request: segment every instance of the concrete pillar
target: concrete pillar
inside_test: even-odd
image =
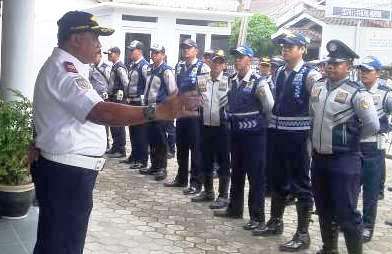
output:
[[[32,98],[33,94],[35,77],[32,76],[34,51],[33,53],[34,20],[35,0],[4,0],[2,6],[2,20],[1,57],[1,79],[0,83],[1,89],[4,94],[6,99],[12,99],[12,94],[7,89],[9,88],[21,91],[23,95]]]

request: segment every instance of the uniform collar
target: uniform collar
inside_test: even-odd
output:
[[[198,62],[198,58],[197,57],[193,60],[192,61],[190,66],[194,65]],[[184,62],[186,66],[188,66],[186,61]]]
[[[365,87],[368,91],[368,92],[372,93],[376,93],[378,89],[379,85],[380,84],[379,79],[377,79],[374,85],[369,89],[366,85],[362,83],[362,81],[360,82],[363,87]]]
[[[136,61],[134,61],[134,64],[138,64],[145,58],[143,57],[142,57]]]
[[[244,82],[248,83],[250,80],[250,78],[253,72],[251,68],[250,68],[246,74],[241,81],[240,79],[239,81],[239,77],[237,72],[235,79],[240,82]]]
[[[287,65],[286,63],[285,70],[290,71],[299,72],[303,65],[304,65],[304,61],[301,59],[292,70],[289,70]]]
[[[155,70],[161,67],[164,63],[164,61],[162,61],[159,65],[155,67],[154,64],[151,64],[151,69]]]
[[[344,83],[348,81],[349,79],[348,75],[347,77],[344,78],[344,79],[334,82],[330,81],[329,79],[327,83],[328,84],[327,88],[330,89],[334,89],[340,86]]]
[[[82,76],[87,77],[88,77],[89,73],[89,64],[85,64],[83,63],[78,59],[77,58],[66,51],[58,47],[55,47],[53,51],[53,55],[57,57],[61,60],[62,63],[67,62],[71,62],[75,67],[79,74],[80,73]]]
[[[218,77],[214,80],[212,78],[210,79],[214,81],[214,82],[222,80],[223,75],[223,71],[217,76]]]

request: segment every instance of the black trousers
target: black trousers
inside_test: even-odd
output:
[[[113,142],[112,147],[115,151],[120,152],[125,152],[126,138],[126,136],[125,127],[110,127],[110,131],[112,136]],[[118,101],[113,98],[110,101],[114,103],[123,103],[125,102]]]
[[[233,213],[243,215],[245,178],[248,177],[249,185],[248,205],[250,217],[251,219],[255,219],[258,212],[262,211],[264,212],[265,199],[264,194],[264,178],[265,156],[266,135],[265,132],[256,135],[254,134],[231,134],[231,155],[232,171],[231,178],[230,203],[228,207]]]
[[[215,158],[219,166],[218,173],[219,177],[230,177],[230,151],[229,136],[229,132],[225,126],[209,126],[201,125],[201,141],[202,163],[201,171],[203,176],[213,176],[213,165]]]
[[[306,203],[313,203],[310,178],[309,172],[310,168],[310,155],[308,149],[308,143],[309,131],[303,131],[293,132],[274,129],[270,129],[270,139],[272,151],[272,155],[271,166],[273,170],[271,175],[272,179],[272,191],[283,197],[287,196],[290,193],[297,197],[298,201]]]
[[[361,214],[357,210],[357,205],[360,188],[361,168],[361,159],[359,153],[344,153],[332,155],[323,155],[314,153],[312,159],[312,166],[311,173],[313,190],[315,203],[320,219],[326,223],[330,224],[335,221],[341,228],[345,235],[352,235],[359,239],[361,238],[362,224]]]
[[[200,125],[199,118],[193,117],[195,118],[190,118],[178,119],[176,125],[176,136],[177,156],[178,168],[177,179],[182,183],[188,183],[189,151],[191,154],[191,168],[190,185],[201,186],[201,181],[200,177],[201,163],[200,140]]]
[[[139,124],[141,125],[137,125],[129,126],[129,131],[131,143],[131,157],[133,161],[139,162],[145,164],[147,164],[148,160],[148,144],[147,129],[145,124]],[[141,102],[131,102],[131,105],[136,106],[141,106]]]
[[[161,169],[167,167],[167,139],[166,132],[167,122],[163,121],[157,121],[146,124],[147,132],[148,142],[150,146],[150,150],[151,168],[156,169]]]
[[[377,214],[378,198],[380,191],[379,187],[382,178],[383,172],[385,165],[385,151],[377,149],[377,143],[361,143],[362,164],[361,175],[361,181],[363,192],[363,220],[364,226],[373,230]]]
[[[93,170],[80,168],[57,163],[45,159],[40,157],[38,161],[33,163],[32,168],[32,175],[36,190],[36,196],[39,203],[39,216],[37,237],[37,241],[34,250],[34,254],[82,254],[84,246],[90,214],[93,206],[93,190],[98,172]]]
[[[168,151],[171,153],[175,154],[176,138],[176,128],[174,125],[174,121],[168,121],[167,125],[166,126],[167,137],[168,145]]]

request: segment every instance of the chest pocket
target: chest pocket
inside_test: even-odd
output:
[[[327,107],[327,113],[335,120],[333,121],[338,121],[343,118],[345,118],[353,114],[353,108],[351,102],[351,100],[352,94],[345,90],[341,89],[337,89],[337,91],[331,94],[329,100],[329,107]]]

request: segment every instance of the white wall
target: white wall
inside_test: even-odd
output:
[[[328,53],[326,49],[326,45],[329,40],[336,39],[341,40],[354,50],[360,57],[364,57],[370,55],[378,57],[384,64],[391,65],[392,63],[392,29],[388,28],[363,27],[359,27],[358,32],[358,40],[356,40],[356,33],[357,27],[353,26],[345,26],[331,25],[327,24],[323,29],[322,38],[322,43],[320,53],[321,58],[325,57]]]
[[[57,46],[57,20],[61,18],[66,12],[74,10],[79,10],[96,5],[96,1],[92,0],[69,0],[65,1],[61,0],[36,0],[35,17],[34,46],[34,55],[33,76],[32,78],[34,82],[40,68],[52,52],[53,48]]]

